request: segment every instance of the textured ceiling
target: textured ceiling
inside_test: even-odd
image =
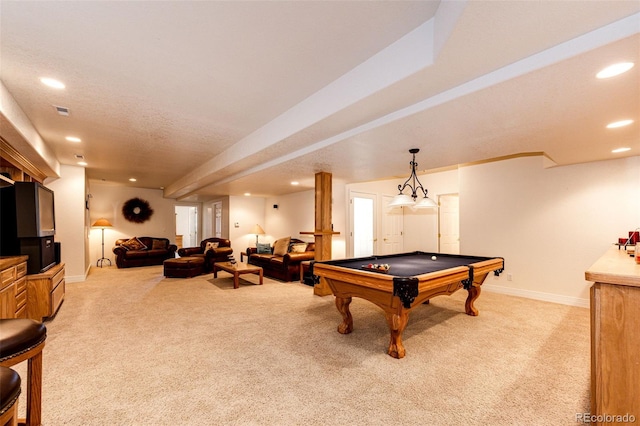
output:
[[[326,170],[342,181],[351,182],[406,175],[410,148],[419,147],[419,169],[434,169],[521,153],[542,152],[561,165],[640,155],[640,3],[635,1],[549,2],[330,1],[196,2],[31,2],[3,1],[0,5],[0,79],[61,164],[77,164],[76,155],[84,155],[89,179],[164,190],[167,197],[197,201],[228,194],[276,195],[313,187],[313,173]],[[595,72],[620,59],[637,63],[631,71],[609,80],[595,80]],[[65,82],[65,90],[48,89],[38,81],[45,75]],[[637,121],[624,129],[606,130],[604,125],[626,117]],[[52,106],[68,106],[71,115],[61,118]],[[611,149],[628,146],[632,150],[616,156]],[[83,139],[78,145],[64,140],[69,134]],[[300,180],[301,186],[291,187],[290,180]],[[3,135],[14,134],[4,124]]]

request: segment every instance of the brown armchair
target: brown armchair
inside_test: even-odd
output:
[[[233,250],[231,247],[231,240],[213,237],[201,241],[200,246],[198,247],[182,248],[178,249],[178,255],[181,257],[202,257],[205,259],[204,268],[204,272],[213,272],[213,264],[216,262],[223,262],[228,260],[228,256],[232,254]],[[206,247],[209,242],[214,243],[218,243],[218,247],[210,249],[205,254]]]

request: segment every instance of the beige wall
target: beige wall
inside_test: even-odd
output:
[[[113,227],[105,229],[105,245],[104,249],[105,257],[110,259],[115,265],[115,257],[112,251],[115,241],[120,238],[130,238],[136,236],[165,237],[175,244],[175,200],[163,198],[162,190],[156,190],[112,185],[91,181],[90,186],[90,191],[92,198],[90,199],[89,224],[93,224],[98,219],[103,217],[110,221]],[[135,197],[148,201],[154,212],[149,220],[140,224],[127,221],[122,214],[122,207],[125,202]],[[93,266],[101,256],[102,245],[101,234],[101,229],[91,228],[89,236],[90,244],[90,255]]]
[[[335,179],[334,178],[332,188],[332,220],[334,227],[334,231],[341,233],[333,237],[332,242],[332,256],[334,259],[345,258],[347,257],[347,248],[346,244],[348,232],[347,226],[348,220],[348,204],[347,199],[346,184],[342,181]]]
[[[264,225],[265,211],[265,199],[260,197],[229,196],[229,236],[236,260],[240,261],[240,253],[249,247],[255,247],[255,234],[250,234],[251,229],[257,224],[267,231]],[[263,242],[265,236],[260,236],[260,241]]]
[[[90,261],[86,249],[88,240],[87,213],[85,206],[86,187],[85,168],[77,166],[60,165],[60,178],[44,183],[48,188],[54,191],[56,230],[55,241],[61,243],[61,261],[65,263],[65,278],[67,282],[84,281]]]
[[[263,226],[267,235],[265,236],[268,241],[272,242],[276,239],[288,236],[310,242],[314,241],[313,235],[300,235],[300,232],[305,232],[314,231],[315,204],[314,195],[314,190],[309,190],[288,195],[266,198],[265,203],[265,223]],[[272,206],[278,205],[277,210]]]
[[[491,278],[485,287],[498,291],[545,300],[588,306],[588,291],[590,284],[584,280],[584,271],[621,237],[640,225],[640,157],[543,169],[544,157],[523,157],[509,160],[460,168],[460,225],[462,254],[505,256],[506,272],[499,279]]]

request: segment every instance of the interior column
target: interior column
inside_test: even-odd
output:
[[[330,260],[332,255],[332,236],[339,233],[333,231],[332,220],[332,177],[331,173],[323,172],[318,172],[315,176],[315,228],[314,232],[315,242],[315,260]],[[319,283],[314,286],[314,295],[323,296],[333,294],[323,278]]]

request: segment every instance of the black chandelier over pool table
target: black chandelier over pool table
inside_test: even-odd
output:
[[[436,203],[428,197],[428,190],[423,187],[416,174],[416,168],[418,164],[415,159],[415,155],[419,152],[419,148],[413,148],[408,151],[414,156],[410,163],[411,167],[411,174],[403,185],[398,185],[399,192],[389,204],[389,207],[397,207],[408,206],[416,208],[430,208],[437,207]],[[409,195],[402,193],[407,186],[411,189],[411,194]],[[417,200],[418,196],[422,197],[419,202]]]

